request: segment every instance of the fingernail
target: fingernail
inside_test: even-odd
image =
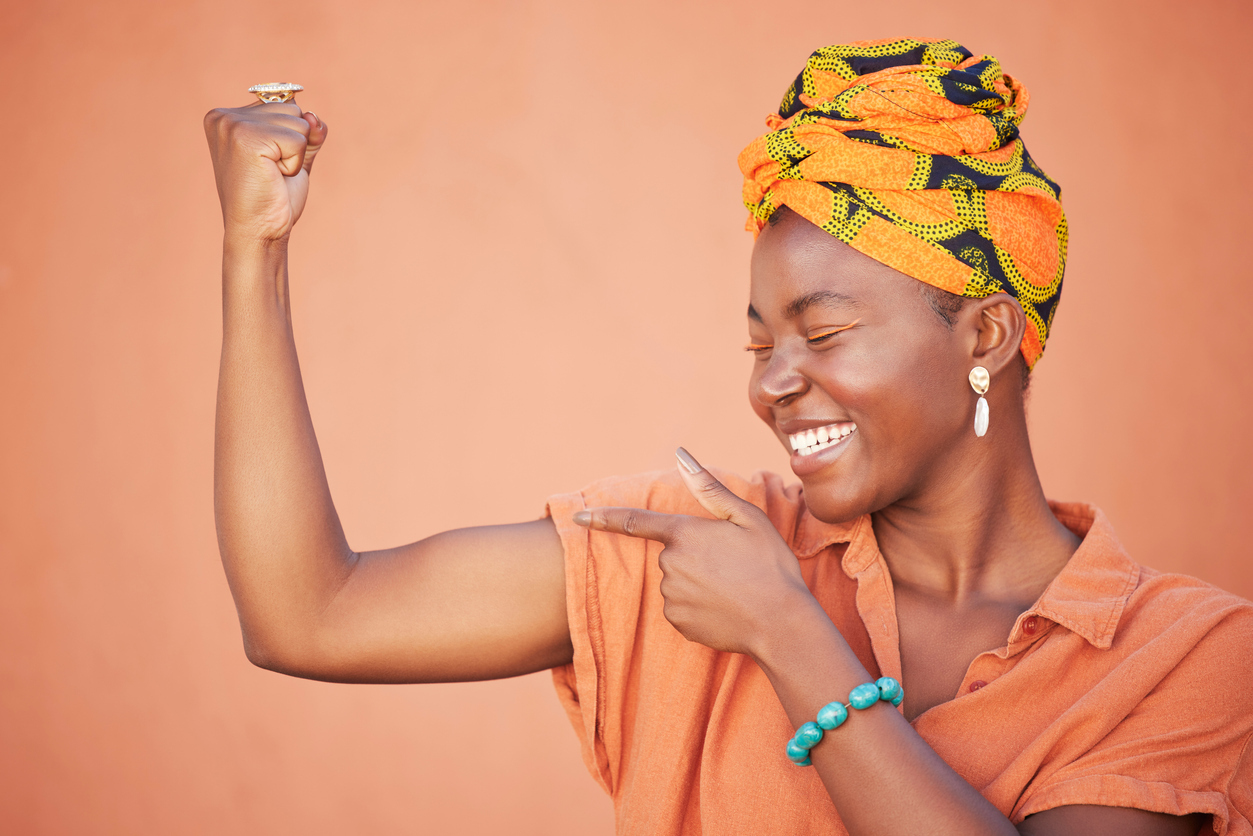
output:
[[[307,112],[314,117],[315,121],[321,124],[320,119],[317,115],[317,114],[311,111]]]
[[[700,465],[682,446],[676,449],[676,456],[680,465],[687,473],[692,474],[699,473],[702,469]]]
[[[572,518],[574,523],[581,526],[590,526],[592,517],[590,511],[586,510],[580,510],[574,514]]]

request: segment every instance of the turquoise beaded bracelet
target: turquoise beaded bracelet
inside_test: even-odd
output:
[[[850,692],[848,703],[831,702],[818,711],[816,721],[804,722],[786,746],[787,759],[800,766],[808,766],[812,764],[809,751],[823,739],[824,732],[838,727],[847,720],[849,707],[862,711],[880,701],[888,701],[894,706],[899,706],[904,697],[902,685],[895,678],[883,677],[874,682],[859,685]]]

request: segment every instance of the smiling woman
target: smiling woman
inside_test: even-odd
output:
[[[749,480],[713,474],[682,449],[675,472],[610,479],[550,500],[544,520],[449,532],[381,552],[351,552],[332,503],[301,382],[288,306],[287,243],[307,199],[310,170],[328,135],[327,124],[291,101],[212,111],[205,120],[224,216],[224,336],[218,407],[215,496],[220,546],[250,660],[288,675],[347,682],[424,682],[489,679],[551,668],[592,774],[614,799],[620,833],[1252,834],[1253,604],[1185,576],[1162,575],[1133,562],[1098,509],[1046,501],[1030,450],[1022,385],[1043,351],[1060,292],[1067,232],[1057,187],[1031,159],[1018,135],[1028,93],[989,56],[975,56],[954,42],[906,39],[827,47],[813,54],[761,136],[740,155],[754,244],[748,314],[751,407],[790,453],[797,486],[766,473]]]

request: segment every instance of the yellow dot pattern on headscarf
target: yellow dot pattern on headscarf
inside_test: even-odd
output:
[[[980,299],[1002,290],[1020,301],[1029,324],[1021,349],[1029,368],[1040,358],[1060,296],[1068,234],[1058,186],[1033,162],[1017,132],[1030,100],[1025,86],[1002,71],[995,57],[975,56],[953,40],[896,39],[829,46],[816,51],[784,95],[777,114],[766,117],[769,130],[739,154],[750,231],[758,232],[777,207],[786,206],[859,251],[914,278],[959,295]]]

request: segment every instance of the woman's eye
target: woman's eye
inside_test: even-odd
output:
[[[859,319],[849,324],[828,329],[807,338],[808,345],[817,345],[826,341],[830,338],[846,330],[853,328],[861,320]]]
[[[745,350],[753,353],[759,356],[769,351],[774,347],[770,344],[750,344],[745,346]]]

